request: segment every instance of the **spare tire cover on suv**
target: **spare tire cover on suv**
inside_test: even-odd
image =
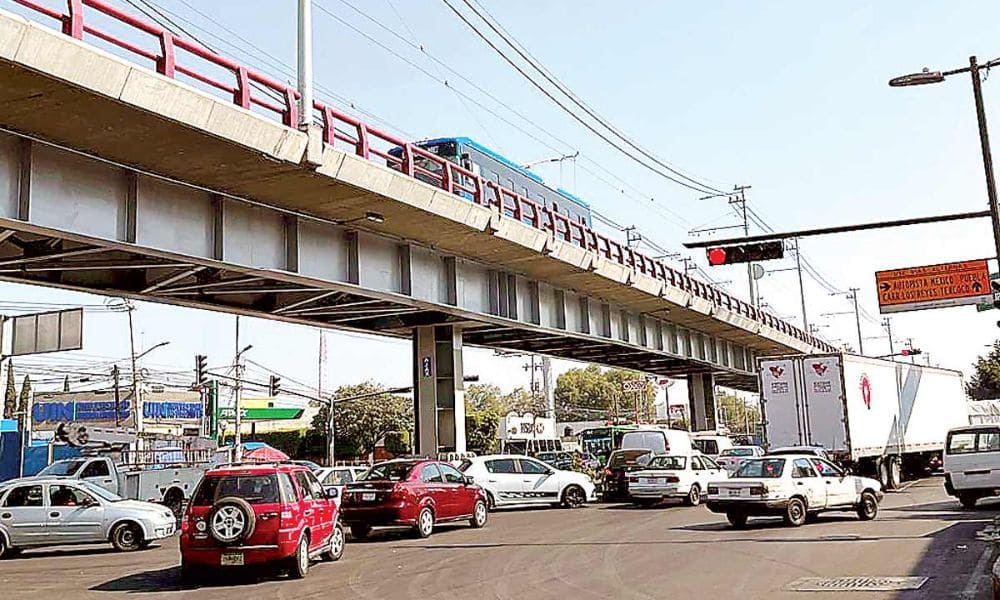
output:
[[[218,500],[213,506],[208,515],[208,528],[211,535],[214,539],[223,544],[232,544],[237,543],[251,536],[256,526],[256,519],[254,511],[250,504],[238,497],[225,497]]]

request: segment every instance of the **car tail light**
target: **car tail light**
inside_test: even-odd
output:
[[[604,469],[603,473],[605,477],[611,477],[613,474],[612,470],[607,468],[605,469]]]
[[[669,476],[664,479],[668,483],[679,483],[679,478],[675,476]]]
[[[183,520],[181,523],[181,529],[182,533],[187,533],[190,527],[190,522],[187,520]]]
[[[639,479],[638,477],[629,477],[628,480],[631,483],[637,483]]]
[[[768,493],[768,489],[765,485],[755,486],[750,488],[750,496],[764,496]]]

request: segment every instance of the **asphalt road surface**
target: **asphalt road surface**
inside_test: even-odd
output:
[[[930,600],[988,598],[989,580],[983,577],[992,550],[975,536],[1000,512],[1000,502],[967,512],[943,493],[941,478],[931,478],[885,498],[877,521],[860,523],[854,515],[834,513],[798,529],[787,528],[774,519],[752,520],[749,530],[732,530],[723,518],[702,507],[688,508],[671,504],[645,509],[599,504],[580,509],[503,510],[493,514],[487,528],[473,531],[465,525],[442,527],[428,540],[413,539],[403,532],[374,533],[370,541],[349,543],[342,562],[317,564],[302,582],[245,572],[197,590],[180,589],[177,540],[127,556],[99,547],[35,551],[0,563],[0,598],[62,600],[81,598],[199,598],[248,600],[253,598],[462,599],[573,599],[642,598],[783,599],[918,598]],[[927,576],[920,590],[902,592],[792,592],[789,585],[804,577],[847,577]]]

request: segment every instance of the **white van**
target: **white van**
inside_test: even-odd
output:
[[[965,508],[973,508],[979,499],[997,495],[1000,491],[1000,425],[988,425],[984,424],[954,428],[948,432],[944,453],[943,467],[945,474],[945,487],[948,494],[957,498]]]
[[[684,455],[692,454],[693,450],[691,435],[686,431],[653,426],[650,426],[627,432],[622,436],[621,449],[644,449],[649,450],[655,455],[665,454]]]
[[[713,431],[707,431],[703,432],[695,432],[691,433],[692,442],[697,449],[703,454],[716,459],[723,451],[734,447],[731,438],[725,435],[721,435]]]

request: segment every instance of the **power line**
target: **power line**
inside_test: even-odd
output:
[[[716,193],[724,192],[686,175],[665,161],[646,150],[619,130],[605,118],[599,114],[557,78],[521,45],[482,5],[476,2],[480,7],[482,13],[468,0],[462,0],[466,5],[532,67],[575,104],[582,109],[591,117],[627,144],[672,173],[695,185],[706,188]],[[486,18],[483,12],[491,18]]]
[[[667,173],[636,156],[616,143],[568,107],[540,84],[498,47],[478,28],[471,22],[447,0],[441,1],[480,38],[498,54],[506,62],[532,84],[536,88],[575,120],[617,150],[642,166],[666,179],[700,194],[717,193],[713,188],[700,185],[694,185]]]

